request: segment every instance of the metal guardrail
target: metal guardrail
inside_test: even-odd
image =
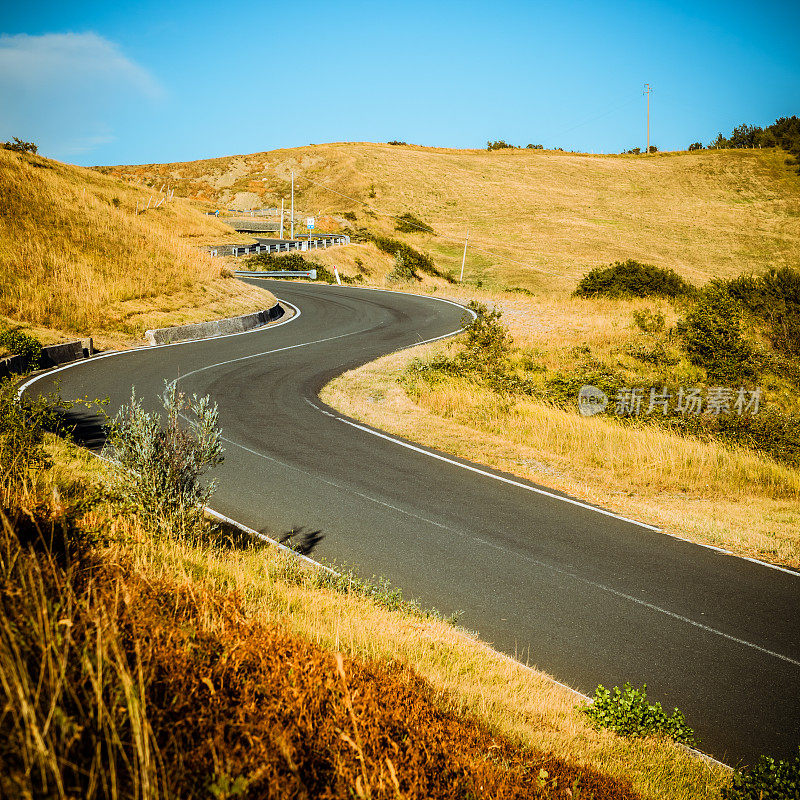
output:
[[[257,271],[246,271],[238,270],[234,272],[234,275],[240,277],[306,277],[316,281],[317,273],[317,269],[311,269],[306,271],[298,270]]]
[[[237,256],[264,253],[276,253],[292,251],[306,251],[314,249],[324,249],[336,245],[345,245],[350,243],[350,237],[346,235],[331,235],[327,236],[319,236],[313,239],[307,240],[294,239],[290,240],[277,240],[270,242],[264,242],[254,245],[221,245],[209,248],[211,256],[225,256],[230,255]]]

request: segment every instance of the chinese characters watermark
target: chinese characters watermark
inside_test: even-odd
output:
[[[725,414],[749,415],[753,416],[758,413],[762,396],[762,389],[733,388],[717,386],[708,387],[704,394],[703,387],[680,387],[674,392],[670,392],[667,387],[628,387],[620,389],[612,401],[601,389],[588,385],[581,388],[578,395],[578,406],[581,416],[591,416],[601,412],[611,405],[614,413],[620,416],[634,416],[658,414],[665,416],[670,414],[719,416]]]

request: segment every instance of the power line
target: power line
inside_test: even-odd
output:
[[[556,138],[572,131],[589,123],[594,122],[618,111],[636,101],[636,96],[627,99],[619,104],[596,115],[586,118],[574,125],[565,129],[556,132],[552,137]]]

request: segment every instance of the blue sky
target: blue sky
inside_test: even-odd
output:
[[[800,114],[800,2],[581,2],[360,2],[172,2],[112,3],[106,2],[17,4],[0,12],[0,140],[14,136],[37,142],[45,155],[83,165],[177,161],[334,141],[386,141],[392,139],[444,147],[484,147],[488,138],[591,152],[616,152],[645,143],[645,82],[652,84],[651,142],[663,150],[684,149],[696,139],[705,143],[742,122],[767,125],[778,117]]]

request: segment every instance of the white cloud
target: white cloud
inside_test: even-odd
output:
[[[13,136],[36,141],[45,154],[62,157],[91,150],[113,139],[114,118],[127,106],[147,107],[165,97],[164,89],[148,71],[125,56],[116,44],[94,33],[56,33],[40,35],[0,35],[0,107],[4,108],[0,122],[0,139]]]

